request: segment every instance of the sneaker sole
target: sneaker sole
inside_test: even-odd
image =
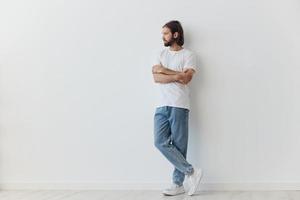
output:
[[[199,177],[197,179],[195,186],[190,189],[188,193],[189,196],[190,194],[190,196],[194,194],[196,191],[198,187],[200,182],[203,175],[203,171],[201,169],[200,173],[201,173]],[[199,171],[198,172],[199,174]]]
[[[185,193],[185,190],[183,190],[177,193],[170,193],[162,192],[163,195],[168,196],[173,196]]]
[[[163,192],[162,194],[166,196],[172,196],[179,195],[185,193],[185,191],[181,191],[183,192],[175,193],[177,194],[165,193]]]

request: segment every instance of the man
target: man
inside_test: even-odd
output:
[[[184,43],[184,36],[183,29],[179,21],[174,20],[167,23],[162,27],[162,31],[164,46],[170,48],[164,48],[159,54],[153,64],[152,71],[154,80],[158,85],[160,90],[161,96],[160,100],[156,108],[154,116],[154,144],[157,149],[174,165],[174,169],[172,179],[173,182],[170,188],[163,190],[163,195],[176,195],[184,193],[185,191],[183,184],[186,175],[187,177],[189,185],[188,195],[192,195],[195,193],[201,179],[203,173],[201,168],[194,168],[186,159],[188,140],[188,124],[190,107],[189,98],[189,89],[188,85],[196,71],[196,55],[191,51],[182,47]]]

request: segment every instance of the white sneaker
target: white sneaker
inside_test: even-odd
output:
[[[165,195],[171,196],[180,194],[185,193],[184,186],[182,186],[184,185],[180,186],[174,183],[171,184],[173,185],[169,186],[171,187],[164,190],[163,191],[162,193]]]
[[[198,187],[203,174],[203,172],[201,168],[194,168],[194,173],[192,175],[188,175],[187,177],[189,184],[189,188],[190,186],[188,193],[188,195],[192,195],[196,192]]]

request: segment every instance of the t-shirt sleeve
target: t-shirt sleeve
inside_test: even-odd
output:
[[[184,67],[183,67],[184,69],[191,68],[195,70],[196,72],[197,70],[196,71],[197,65],[197,58],[195,53],[192,53],[192,54],[188,56],[184,63]]]
[[[161,64],[161,59],[160,58],[161,52],[159,51],[155,53],[152,63],[151,67],[155,65]]]

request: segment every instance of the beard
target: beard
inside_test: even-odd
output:
[[[170,46],[175,42],[175,38],[172,37],[170,41],[164,41],[164,46],[166,47]]]

